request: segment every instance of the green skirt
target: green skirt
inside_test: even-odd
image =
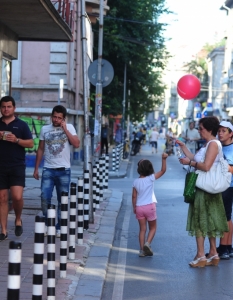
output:
[[[223,237],[224,233],[229,231],[224,207],[221,193],[215,194],[210,194],[202,190],[197,188],[196,191],[194,203],[189,204],[188,216],[187,221],[187,225],[186,229],[189,233],[189,235],[197,237]]]

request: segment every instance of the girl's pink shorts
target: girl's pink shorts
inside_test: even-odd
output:
[[[139,219],[144,219],[144,218],[148,221],[152,221],[156,219],[157,219],[156,208],[155,202],[150,204],[141,206],[136,206],[136,218]]]

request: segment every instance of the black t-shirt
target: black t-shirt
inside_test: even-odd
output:
[[[16,143],[9,142],[4,140],[0,140],[0,167],[12,167],[14,166],[25,165],[25,148],[22,147]],[[13,133],[17,138],[25,140],[32,139],[32,135],[30,130],[26,122],[23,121],[16,117],[13,121],[8,124],[2,121],[2,118],[0,118],[0,131],[9,131]]]

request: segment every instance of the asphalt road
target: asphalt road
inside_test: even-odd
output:
[[[138,255],[139,246],[138,241],[138,224],[132,211],[131,200],[132,183],[133,179],[137,177],[137,162],[142,158],[147,158],[153,161],[155,170],[159,170],[161,165],[161,156],[162,148],[159,144],[159,153],[152,156],[149,146],[143,146],[142,152],[136,156],[131,158],[127,178],[114,180],[110,180],[109,187],[118,188],[125,193],[122,207],[118,217],[113,248],[112,249],[103,293],[102,300],[140,299],[141,300],[178,300],[183,299],[194,300],[198,299],[225,300],[233,299],[233,287],[232,283],[233,273],[233,259],[226,261],[221,261],[217,267],[211,266],[203,268],[192,268],[187,264],[194,258],[196,249],[195,242],[195,238],[189,236],[185,229],[188,206],[183,200],[183,189],[185,173],[178,161],[177,157],[171,155],[167,160],[167,170],[166,174],[155,182],[155,193],[158,201],[157,208],[157,232],[151,246],[154,251],[154,257],[144,257],[140,258]],[[206,252],[208,252],[208,239],[205,243]]]

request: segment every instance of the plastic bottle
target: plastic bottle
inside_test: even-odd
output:
[[[175,144],[176,148],[176,152],[178,159],[184,158],[185,156],[182,150],[178,144]]]

